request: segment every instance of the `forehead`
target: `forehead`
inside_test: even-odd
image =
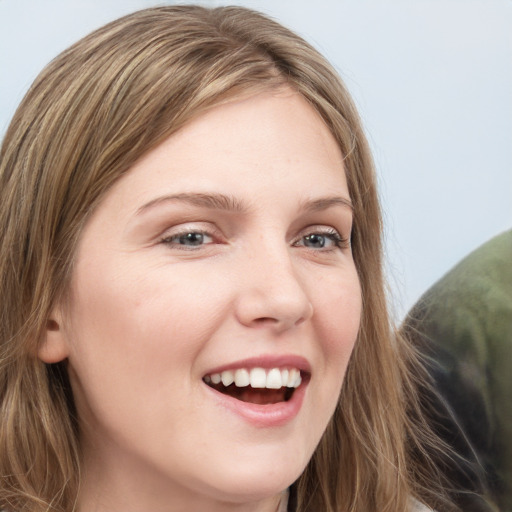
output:
[[[246,97],[236,97],[212,108],[189,123],[139,160],[114,186],[103,200],[107,203],[130,204],[135,209],[155,198],[155,194],[198,193],[220,193],[232,195],[255,202],[273,194],[276,201],[282,201],[288,196],[306,200],[314,196],[345,195],[349,200],[341,150],[323,120],[304,98],[290,89],[284,87],[277,90],[260,93]]]

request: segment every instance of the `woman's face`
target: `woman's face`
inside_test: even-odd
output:
[[[89,488],[100,511],[102,506],[126,510],[160,510],[172,499],[178,510],[215,510],[213,503],[230,502],[247,503],[269,498],[290,485],[302,473],[333,413],[358,330],[361,310],[360,286],[349,244],[352,214],[341,152],[326,126],[305,100],[287,88],[223,104],[202,115],[141,159],[107,194],[88,222],[81,237],[72,279],[70,304],[54,313],[54,322],[45,350],[68,357],[68,368],[81,424],[85,474],[84,503]]]

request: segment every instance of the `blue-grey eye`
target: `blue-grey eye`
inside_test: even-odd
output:
[[[162,239],[162,243],[170,246],[186,248],[190,248],[199,247],[213,242],[213,237],[206,232],[196,231],[188,231],[169,236]]]
[[[335,230],[311,232],[310,233],[301,237],[298,241],[293,244],[296,246],[301,246],[309,249],[322,250],[326,250],[345,247],[347,244],[347,240],[343,239],[341,235]]]
[[[195,249],[199,250],[204,246],[215,243],[214,240],[214,236],[206,231],[196,230],[193,228],[185,228],[180,233],[179,231],[172,234],[164,235],[159,242],[173,249],[193,250]]]
[[[325,247],[327,239],[332,242],[326,235],[316,233],[304,236],[304,246],[312,248],[321,248]]]
[[[204,233],[196,232],[192,232],[179,235],[175,239],[180,245],[191,246],[197,246],[202,245],[205,241],[205,237]]]

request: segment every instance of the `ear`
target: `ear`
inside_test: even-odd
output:
[[[39,359],[46,363],[57,363],[67,358],[69,354],[67,338],[63,328],[63,319],[60,308],[56,308],[47,320],[44,338],[39,345],[37,354]]]

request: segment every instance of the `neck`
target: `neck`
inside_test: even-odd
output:
[[[166,498],[162,496],[146,495],[138,489],[124,489],[122,493],[111,490],[107,493],[102,488],[99,493],[95,493],[85,485],[80,495],[77,512],[110,512],[114,510],[123,510],[123,512],[140,512],[140,510],[150,510],[154,512],[188,512],[192,510],[207,510],[211,512],[286,512],[285,504],[287,500],[286,492],[267,498],[255,501],[239,502],[234,503],[210,498],[206,496],[197,495],[186,497],[182,495],[178,497]]]
[[[128,464],[116,464],[115,468],[111,467],[103,461],[90,461],[84,465],[82,482],[78,500],[77,512],[110,512],[115,509],[125,512],[139,512],[144,509],[154,512],[189,512],[193,510],[207,510],[211,512],[286,512],[287,491],[268,496],[244,496],[239,494],[233,497],[196,489],[192,486],[185,487],[150,468],[134,468]]]

